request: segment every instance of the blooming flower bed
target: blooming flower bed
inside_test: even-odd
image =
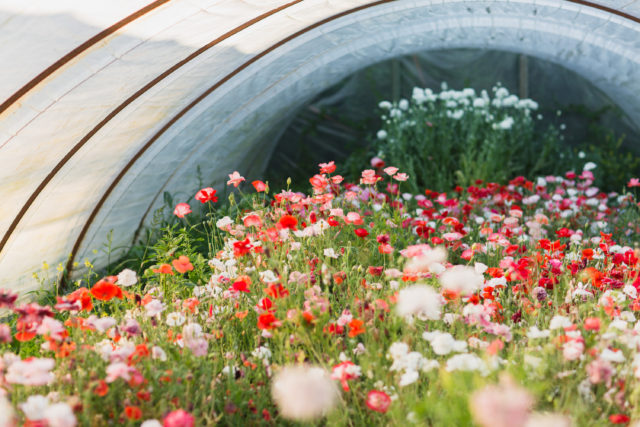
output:
[[[198,191],[193,202],[177,204],[175,211],[183,225],[168,227],[143,261],[138,272],[128,269],[73,290],[50,306],[17,302],[17,296],[0,290],[0,306],[7,315],[0,325],[0,425],[62,426],[123,424],[153,426],[278,424],[294,422],[364,425],[430,425],[549,426],[625,424],[640,419],[640,321],[638,226],[638,205],[634,194],[606,194],[594,187],[591,169],[528,180],[520,176],[506,185],[479,182],[448,194],[427,190],[420,195],[402,192],[411,176],[393,166],[364,171],[358,185],[344,183],[332,161],[311,178],[312,192],[308,195],[285,190],[271,195],[267,183],[253,181],[254,193],[232,202],[226,216],[216,210],[216,191],[210,187]],[[248,186],[238,171],[229,175],[229,186]],[[195,225],[190,225],[199,204],[210,211]],[[633,192],[640,182],[632,178],[628,188]]]

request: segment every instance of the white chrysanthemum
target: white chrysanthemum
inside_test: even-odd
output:
[[[461,265],[457,265],[445,271],[440,277],[440,282],[445,289],[457,292],[463,295],[468,295],[474,293],[482,287],[484,283],[484,277],[476,272],[474,268]]]
[[[317,367],[293,366],[287,366],[277,373],[273,381],[271,389],[273,399],[278,407],[281,415],[285,418],[302,421],[306,421],[325,416],[335,405],[338,398],[338,390],[328,374],[324,369]]]
[[[71,407],[66,403],[57,403],[49,406],[45,411],[45,417],[48,426],[53,427],[72,427],[76,426],[77,422],[76,418]]]
[[[117,279],[117,283],[124,287],[134,286],[138,281],[136,272],[132,270],[128,269],[124,269],[118,274]]]
[[[424,317],[428,319],[435,320],[440,318],[442,302],[441,296],[435,290],[428,286],[424,285],[415,285],[402,289],[398,294],[396,309],[398,314],[401,316],[415,315]]]

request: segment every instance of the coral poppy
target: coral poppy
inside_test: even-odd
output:
[[[161,264],[159,268],[151,270],[153,271],[151,272],[162,274],[167,274],[172,275],[174,274],[171,265],[164,263],[166,264]]]
[[[327,163],[319,163],[320,173],[324,174],[328,174],[332,173],[336,170],[336,166],[334,162],[335,161],[331,161]]]
[[[268,187],[264,182],[259,180],[256,180],[252,182],[252,184],[257,192],[262,192],[266,191]]]
[[[179,258],[172,261],[172,264],[176,271],[180,273],[185,273],[194,269],[193,265],[190,263],[190,259],[186,256],[183,255],[179,257]]]

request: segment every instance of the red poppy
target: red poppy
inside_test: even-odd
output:
[[[273,313],[267,312],[269,313],[261,314],[258,318],[258,323],[257,325],[259,329],[266,330],[274,329],[275,327],[279,326],[280,323]]]
[[[142,411],[139,407],[135,406],[126,406],[125,409],[125,414],[128,419],[133,420],[139,420],[142,416]]]
[[[117,281],[117,276],[109,276],[104,278],[99,281],[92,287],[90,291],[94,298],[104,301],[108,301],[114,298],[122,299],[123,296],[121,288],[114,283]]]
[[[625,424],[629,422],[630,421],[630,417],[624,414],[614,414],[609,416],[609,419],[611,423],[616,424]]]
[[[376,390],[372,390],[367,394],[366,403],[367,407],[372,410],[378,412],[382,413],[386,413],[391,403],[391,399],[389,395],[382,391]]]
[[[109,387],[105,381],[100,379],[98,384],[94,389],[94,394],[101,397],[105,396],[108,392],[109,391]]]
[[[58,301],[59,304],[63,302],[71,302],[73,303],[80,302],[81,310],[90,311],[93,307],[90,290],[85,287],[81,287],[65,297]]]
[[[296,230],[297,228],[298,221],[294,216],[290,215],[283,215],[279,220],[278,224],[279,224],[280,228],[285,229],[289,229]]]
[[[601,319],[597,318],[592,317],[590,318],[586,318],[584,321],[584,326],[585,330],[599,331],[601,325],[600,320]]]
[[[172,264],[176,271],[180,273],[185,273],[194,269],[193,265],[190,262],[189,258],[183,255],[179,257],[179,258],[172,261]]]
[[[265,298],[260,299],[257,305],[257,308],[265,311],[269,311],[273,306],[273,303],[269,298],[265,297]]]
[[[218,201],[218,197],[216,196],[217,190],[214,189],[210,187],[209,187],[201,189],[195,196],[195,199],[201,202],[201,203],[205,203],[209,201],[214,202],[214,203]]]
[[[354,231],[357,236],[361,238],[364,238],[369,235],[369,233],[366,229],[362,228],[358,228],[354,230]]]
[[[232,286],[231,285],[231,290],[239,292],[244,292],[249,293],[250,291],[246,282],[247,281],[241,280],[237,280],[239,281],[234,282]]]
[[[162,264],[159,268],[151,270],[155,273],[164,274],[174,275],[171,265],[167,264]]]
[[[249,253],[252,247],[250,243],[249,238],[246,238],[246,239],[242,241],[238,241],[233,243],[234,251],[234,256],[238,257],[243,256]]]

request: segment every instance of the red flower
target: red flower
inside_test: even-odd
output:
[[[349,331],[348,336],[350,337],[354,337],[365,332],[366,330],[363,326],[364,322],[362,320],[354,319],[348,324],[349,328]]]
[[[600,319],[599,318],[595,318],[591,317],[593,318],[586,318],[584,321],[584,326],[585,330],[590,330],[597,331],[599,330],[601,325],[600,323]]]
[[[109,391],[109,387],[105,381],[100,379],[98,384],[94,389],[94,394],[101,397],[105,396],[108,392]]]
[[[336,169],[336,167],[333,160],[328,163],[323,163],[319,164],[321,174],[328,174],[333,173]]]
[[[216,196],[217,190],[214,189],[210,187],[209,187],[201,189],[195,196],[195,199],[201,202],[201,203],[205,203],[209,201],[214,202],[214,203],[218,201],[218,197]]]
[[[250,243],[249,238],[246,238],[246,239],[242,241],[238,241],[233,243],[234,251],[234,256],[238,257],[243,256],[249,253],[252,247]]]
[[[12,293],[12,292],[8,290],[0,289],[0,308],[5,308],[12,309],[16,300],[17,300],[18,296],[18,294]]]
[[[290,215],[283,215],[280,219],[278,223],[281,229],[289,229],[296,230],[298,222],[298,221],[294,216]]]
[[[153,271],[151,272],[162,274],[167,274],[172,275],[174,274],[171,265],[167,264],[162,264],[159,268],[151,270]]]
[[[368,231],[366,229],[362,228],[358,228],[354,230],[354,231],[357,236],[361,238],[364,238],[369,235]]]
[[[629,422],[630,420],[629,416],[628,416],[624,414],[614,414],[609,416],[609,419],[611,423],[616,424],[625,424]]]
[[[264,182],[259,180],[256,180],[252,182],[252,184],[257,192],[262,192],[266,191],[268,187],[267,186]]]
[[[248,283],[247,285],[246,281],[242,280],[235,281],[232,285],[231,289],[238,292],[244,292],[249,293]]]
[[[269,312],[270,313],[261,314],[258,318],[258,323],[257,325],[259,329],[264,330],[274,329],[275,327],[279,326],[280,323],[277,318],[273,314]]]
[[[261,310],[268,311],[273,307],[273,303],[269,298],[265,297],[265,298],[260,299],[257,305],[257,308]]]
[[[117,281],[117,276],[109,276],[104,278],[99,281],[92,287],[90,292],[96,299],[104,301],[108,301],[114,298],[122,299],[123,296],[121,288],[114,283]]]
[[[174,210],[174,213],[177,217],[182,218],[186,215],[192,212],[190,208],[190,205],[186,203],[180,203],[178,204],[177,204]]]
[[[272,283],[266,288],[264,288],[264,292],[271,297],[276,299],[279,298],[285,297],[289,295],[289,291],[284,287],[283,287],[281,283],[277,283],[277,284]]]
[[[389,395],[382,391],[375,390],[371,390],[367,395],[366,402],[367,407],[372,410],[378,412],[382,413],[386,413],[391,403],[391,399]]]
[[[181,409],[170,412],[163,420],[163,427],[194,427],[195,423],[195,418],[189,413]]]
[[[187,256],[182,255],[179,258],[172,261],[172,264],[176,271],[180,273],[184,273],[190,271],[192,271],[194,268],[189,259]]]
[[[139,407],[135,406],[126,406],[125,409],[125,414],[128,419],[133,420],[139,420],[142,416],[142,411]]]
[[[58,298],[58,303],[55,307],[58,311],[71,310],[76,311],[78,307],[82,310],[91,311],[93,307],[90,290],[85,287],[81,287],[70,294],[62,298]]]

